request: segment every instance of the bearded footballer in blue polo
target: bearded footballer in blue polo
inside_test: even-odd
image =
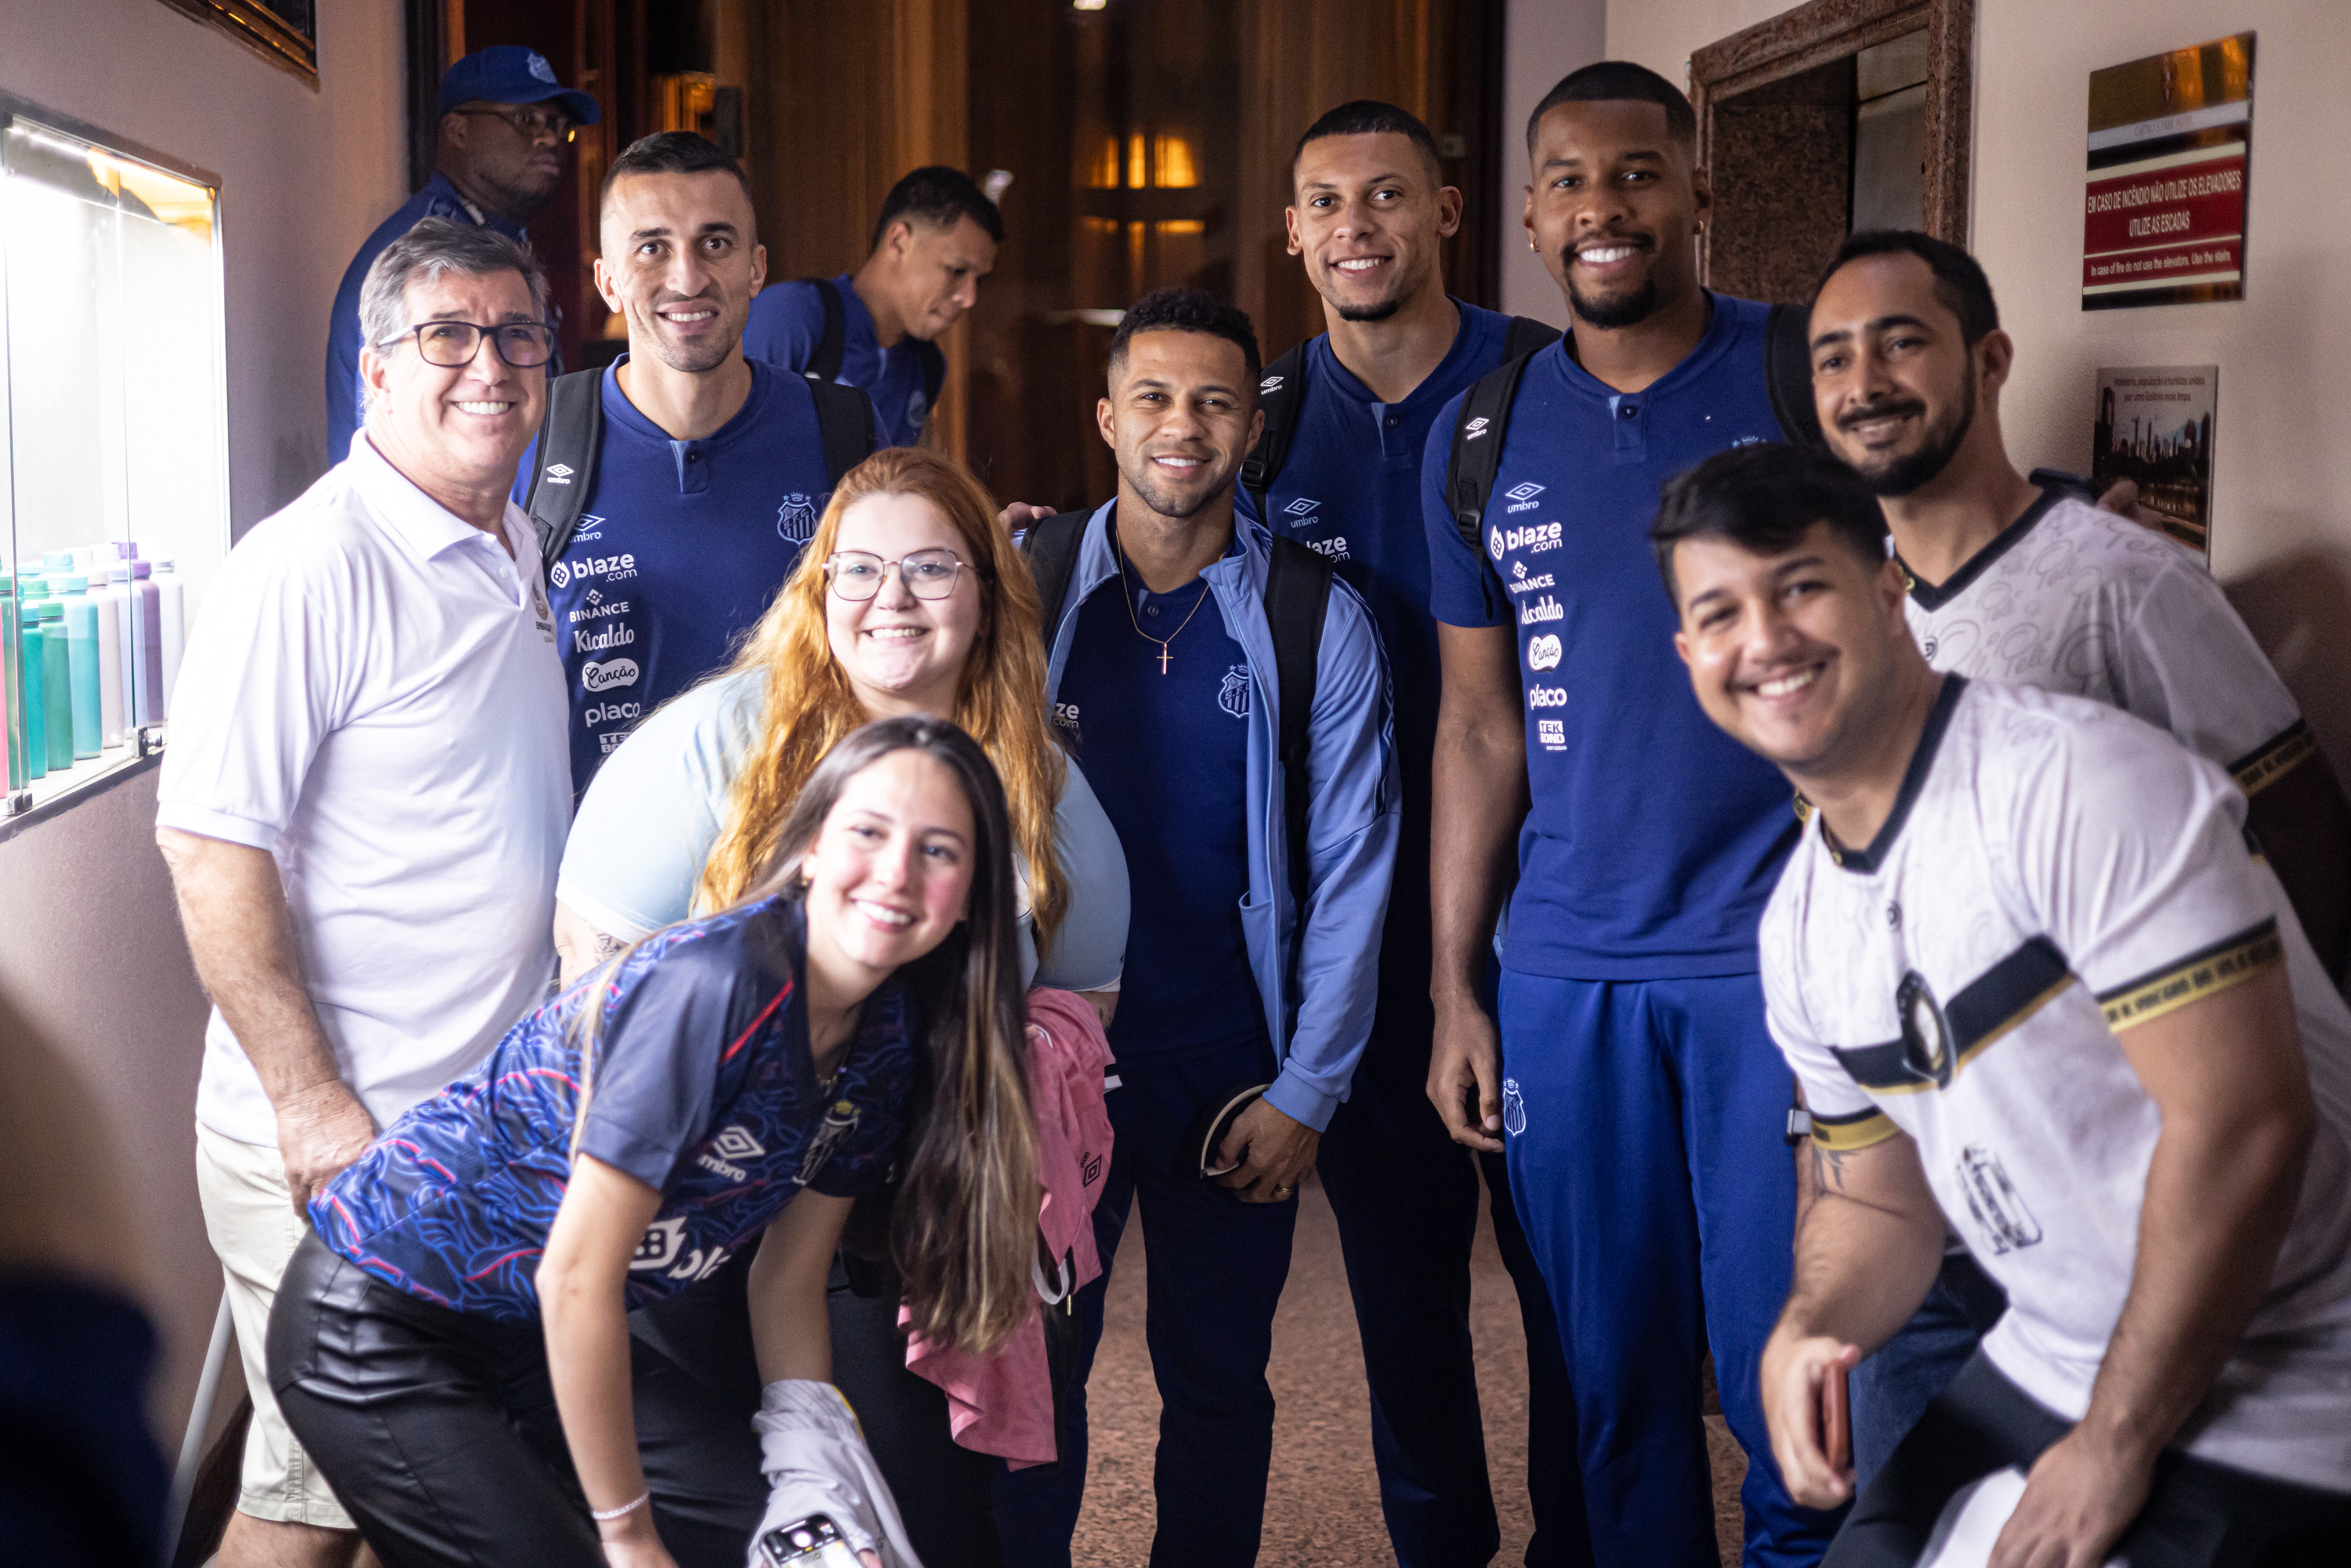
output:
[[[1130,1208],[1139,1207],[1149,1236],[1147,1337],[1163,1406],[1155,1475],[1158,1528],[1151,1562],[1190,1568],[1247,1568],[1258,1559],[1273,1436],[1273,1397],[1265,1379],[1275,1309],[1288,1271],[1299,1185],[1343,1099],[1370,1028],[1398,817],[1386,673],[1371,620],[1353,589],[1332,580],[1324,602],[1306,743],[1305,888],[1291,886],[1273,629],[1264,606],[1273,540],[1232,515],[1233,485],[1259,429],[1257,340],[1246,314],[1199,289],[1165,289],[1129,308],[1113,340],[1098,424],[1118,459],[1119,494],[1087,517],[1052,638],[1047,693],[1061,737],[1086,769],[1123,846],[1135,894],[1120,1000],[1109,1030],[1122,1084],[1108,1099],[1115,1147],[1092,1220],[1105,1276],[1079,1293],[1081,1343],[1055,1473],[1011,1472],[999,1479],[995,1511],[1011,1568],[1067,1568],[1085,1479],[1084,1381],[1099,1340],[1108,1271]],[[1220,1145],[1228,1172],[1212,1182],[1181,1146],[1196,1114],[1249,1084],[1270,1084]]]
[[[1421,120],[1392,104],[1359,100],[1332,109],[1305,131],[1294,154],[1289,246],[1323,300],[1330,330],[1306,343],[1295,373],[1296,425],[1285,459],[1266,486],[1263,517],[1246,486],[1236,494],[1239,512],[1323,553],[1368,604],[1389,661],[1403,806],[1395,875],[1381,944],[1377,1011],[1350,1099],[1332,1114],[1317,1164],[1338,1225],[1364,1351],[1383,1511],[1400,1568],[1486,1568],[1501,1544],[1485,1451],[1468,1312],[1483,1164],[1499,1249],[1516,1284],[1528,1347],[1528,1487],[1537,1530],[1524,1557],[1531,1568],[1561,1568],[1591,1561],[1576,1468],[1573,1400],[1550,1301],[1518,1221],[1500,1154],[1465,1156],[1429,1103],[1429,780],[1439,696],[1437,630],[1429,612],[1429,549],[1420,513],[1420,457],[1441,408],[1506,358],[1510,319],[1447,297],[1438,247],[1461,224],[1462,193],[1444,183],[1435,141]]]
[[[1431,1084],[1458,1140],[1508,1156],[1512,1190],[1559,1313],[1576,1401],[1585,1498],[1597,1561],[1613,1568],[1711,1568],[1718,1561],[1701,1409],[1701,1355],[1711,1346],[1724,1415],[1747,1454],[1745,1562],[1779,1568],[1817,1561],[1836,1520],[1796,1506],[1780,1481],[1758,1401],[1758,1361],[1789,1284],[1795,1180],[1783,1134],[1792,1082],[1764,1026],[1756,925],[1798,829],[1785,781],[1716,732],[1688,694],[1671,645],[1676,612],[1657,588],[1646,535],[1663,481],[1723,447],[1780,438],[1764,373],[1765,307],[1706,292],[1697,279],[1694,239],[1712,200],[1695,162],[1695,120],[1684,95],[1644,68],[1608,61],[1570,75],[1532,116],[1527,232],[1570,304],[1572,336],[1531,359],[1504,433],[1500,464],[1477,542],[1465,541],[1446,492],[1458,404],[1436,422],[1426,450],[1423,491],[1444,682],[1434,773],[1436,1041]],[[1502,940],[1499,1036],[1477,993],[1511,873],[1518,872]]]
[[[573,538],[547,579],[569,690],[573,786],[579,792],[641,717],[724,663],[732,641],[757,621],[796,563],[832,489],[813,397],[803,377],[745,358],[740,334],[766,265],[747,187],[735,160],[704,138],[683,131],[643,138],[614,162],[604,186],[598,287],[629,323],[631,353],[602,373],[603,435],[594,478]],[[514,494],[523,502],[533,483],[576,483],[574,475],[544,469],[536,448],[524,458]]]

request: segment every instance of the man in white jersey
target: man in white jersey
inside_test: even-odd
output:
[[[2231,773],[2252,802],[2251,823],[2328,974],[2340,978],[2351,937],[2351,810],[2293,699],[2201,561],[2167,538],[2079,497],[2031,484],[2008,458],[1998,402],[2015,354],[1983,271],[1961,247],[1913,231],[1855,234],[1839,250],[1816,293],[1809,325],[1816,407],[1827,446],[1877,494],[1908,580],[1907,618],[1930,666],[1982,679],[2066,692],[2126,709]]]
[[[1827,1568],[1988,1561],[2001,1568],[2095,1568],[2113,1554],[2138,1568],[2338,1562],[2351,1515],[2351,1014],[2331,987],[2289,987],[2288,955],[2308,956],[2301,925],[2244,847],[2244,798],[2222,771],[2115,708],[2043,691],[1972,683],[1929,668],[1903,618],[1907,584],[1868,492],[1841,465],[1798,448],[1758,446],[1723,452],[1669,485],[1654,530],[1698,702],[1724,730],[1777,765],[1816,810],[1764,915],[1760,944],[1771,1026],[1811,1105],[1822,1193],[1800,1228],[1793,1289],[1762,1361],[1762,1394],[1775,1454],[1792,1496],[1822,1507],[1850,1495],[1850,1474],[1823,1441],[1844,1374],[1906,1321],[1937,1271],[1948,1221],[2009,1294],[2010,1311],[1863,1495],[1825,1560]]]
[[[1909,580],[1906,615],[1929,664],[1938,670],[2085,696],[2134,713],[2231,774],[2252,803],[2252,826],[2312,940],[2320,962],[2295,982],[2326,985],[2341,976],[2351,919],[2351,812],[2294,700],[2202,562],[2153,529],[2023,477],[2006,454],[1999,400],[2014,355],[1982,268],[1960,247],[1914,231],[1881,231],[1851,235],[1830,265],[1815,295],[1810,325],[1816,409],[1827,447],[1876,492]],[[1853,1376],[1855,1462],[1862,1486],[1960,1366],[2004,1303],[1963,1248],[1955,1247],[1917,1318]]]

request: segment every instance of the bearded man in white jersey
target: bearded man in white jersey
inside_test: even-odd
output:
[[[1855,1503],[1824,1568],[1989,1562],[1995,1568],[2095,1568],[2114,1555],[2138,1568],[2294,1567],[2338,1561],[2351,1511],[2351,1013],[2331,987],[2288,984],[2312,963],[2300,922],[2245,846],[2245,798],[2222,770],[2116,708],[2041,690],[1979,683],[1929,668],[1904,618],[1909,575],[1887,553],[1882,516],[1853,473],[1815,452],[1761,445],[1723,452],[1668,485],[1653,535],[1681,624],[1676,639],[1708,716],[1781,769],[1814,810],[1763,918],[1759,942],[1771,1028],[1811,1104],[1821,1195],[1801,1222],[1792,1293],[1761,1362],[1762,1399],[1782,1476],[1799,1501],[1825,1508],[1851,1495],[1851,1476],[1831,1441],[1838,1385],[1862,1354],[1898,1330],[1928,1290],[1952,1226],[2009,1295],[2010,1311]]]
[[[2019,472],[2006,451],[1999,400],[2016,355],[1980,266],[1961,247],[1913,231],[1876,231],[1849,236],[1816,289],[1809,328],[1816,408],[1826,445],[1877,495],[1907,578],[1907,615],[1930,666],[1983,679],[2062,691],[2126,708],[2230,772],[2251,801],[2250,823],[2329,975],[2340,979],[2351,950],[2351,815],[2336,779],[2289,694],[2201,561],[2167,538],[2078,497],[2035,486]]]

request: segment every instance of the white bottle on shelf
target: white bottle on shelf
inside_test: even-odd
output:
[[[123,554],[119,556],[109,571],[110,593],[118,598],[117,614],[118,684],[123,734],[127,741],[141,722],[139,716],[136,695],[139,653],[134,644],[138,604],[127,542],[122,542]]]
[[[123,592],[119,573],[109,565],[101,564],[100,571],[91,576],[89,596],[96,614],[101,716],[101,747],[122,746],[127,741],[120,618]]]
[[[168,720],[170,694],[175,685],[184,638],[184,606],[183,585],[176,573],[172,554],[158,545],[158,553],[152,557],[152,582],[157,592],[159,616],[161,685],[155,695],[155,719]]]

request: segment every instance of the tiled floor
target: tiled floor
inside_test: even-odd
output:
[[[1360,1352],[1332,1217],[1318,1184],[1303,1193],[1292,1270],[1276,1324],[1270,1379],[1279,1406],[1261,1563],[1267,1568],[1387,1568],[1394,1563],[1379,1512]],[[1104,1340],[1089,1385],[1092,1461],[1073,1558],[1089,1568],[1144,1568],[1154,1525],[1151,1462],[1160,1410],[1143,1337],[1144,1238],[1133,1228],[1122,1243],[1107,1303]],[[1531,1528],[1524,1488],[1524,1345],[1515,1296],[1489,1232],[1481,1231],[1475,1264],[1472,1312],[1489,1456],[1504,1540],[1497,1565],[1520,1563]],[[1739,1487],[1745,1463],[1717,1416],[1708,1421],[1716,1463],[1717,1522],[1728,1565],[1737,1562]]]

